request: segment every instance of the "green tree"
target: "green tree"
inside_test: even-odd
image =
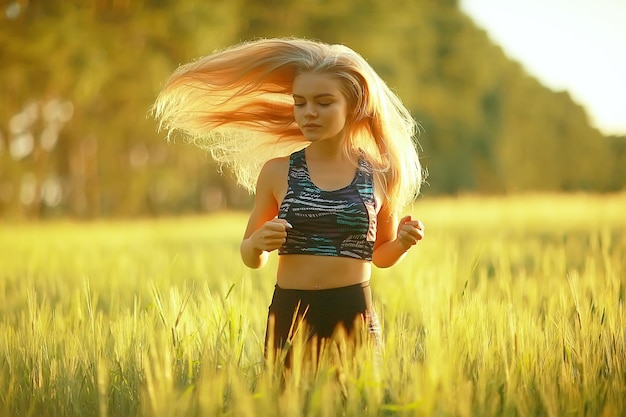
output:
[[[160,215],[249,205],[252,197],[237,187],[227,171],[221,174],[208,155],[178,140],[168,145],[149,114],[150,107],[169,74],[182,63],[243,40],[276,36],[298,36],[345,44],[360,52],[402,98],[422,127],[419,137],[423,162],[430,174],[424,194],[472,192],[489,193],[528,191],[617,190],[626,186],[622,140],[605,138],[591,126],[584,109],[567,94],[548,90],[510,59],[459,8],[456,1],[400,0],[390,3],[385,0],[268,0],[263,2],[252,0],[71,0],[60,2],[32,0],[5,4],[0,37],[0,211],[7,216],[42,217],[55,215],[98,216]]]

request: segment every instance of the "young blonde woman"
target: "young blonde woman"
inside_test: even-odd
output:
[[[373,264],[381,268],[391,267],[424,237],[424,224],[408,215],[400,216],[400,211],[418,195],[422,179],[422,172],[414,140],[417,125],[399,99],[361,56],[346,46],[292,38],[286,39],[263,39],[239,44],[182,66],[172,75],[155,103],[154,109],[161,128],[182,133],[198,145],[210,150],[215,159],[231,167],[241,185],[255,192],[255,202],[240,247],[242,260],[250,269],[265,266],[269,252],[279,251],[275,290],[269,309],[265,348],[280,349],[289,344],[299,322],[317,341],[329,339],[339,328],[351,335],[363,325],[379,340],[380,332],[369,285]]]

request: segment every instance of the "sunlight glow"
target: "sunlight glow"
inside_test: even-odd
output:
[[[460,0],[461,8],[481,27],[485,29],[494,42],[500,45],[509,57],[521,63],[529,73],[535,76],[546,86],[555,90],[567,90],[574,100],[585,107],[592,123],[605,134],[626,134],[626,51],[623,43],[626,38],[626,27],[623,23],[626,16],[626,2],[622,0],[551,0],[547,2],[538,0]]]

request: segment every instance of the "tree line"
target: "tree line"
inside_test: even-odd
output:
[[[0,42],[0,213],[7,218],[126,216],[175,214],[250,206],[252,197],[237,187],[228,171],[220,171],[207,154],[183,142],[167,143],[149,114],[150,106],[170,73],[180,64],[240,41],[261,37],[298,36],[345,44],[362,54],[400,96],[420,124],[419,145],[428,176],[423,195],[470,193],[507,193],[537,191],[575,191],[608,192],[623,189],[626,184],[626,137],[605,137],[590,124],[586,111],[565,92],[548,90],[511,59],[462,13],[456,1],[398,0],[392,3],[385,0],[264,0],[70,0],[62,2],[35,0],[4,3]]]

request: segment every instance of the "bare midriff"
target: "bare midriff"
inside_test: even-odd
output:
[[[371,274],[371,261],[342,257],[291,254],[279,256],[277,279],[277,285],[282,288],[289,289],[315,290],[344,287],[369,281]]]

